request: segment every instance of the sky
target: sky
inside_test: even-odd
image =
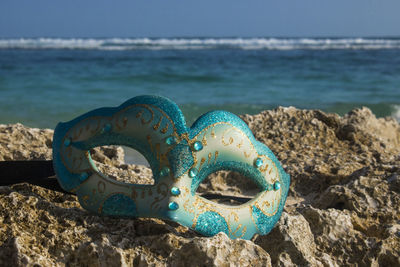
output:
[[[354,37],[383,36],[400,36],[400,0],[239,0],[0,0],[0,38],[31,37],[240,37],[323,37],[327,36]]]

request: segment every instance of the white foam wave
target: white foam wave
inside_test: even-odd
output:
[[[365,38],[284,38],[160,38],[156,39],[146,38],[113,38],[97,39],[75,38],[21,38],[17,39],[0,39],[0,49],[87,49],[110,50],[158,49],[216,49],[220,48],[243,49],[259,50],[260,49],[282,50],[305,49],[314,49],[318,50],[333,49],[400,49],[400,38],[383,38],[379,39]]]
[[[400,105],[394,105],[393,107],[394,111],[392,113],[392,117],[394,117],[400,124]]]

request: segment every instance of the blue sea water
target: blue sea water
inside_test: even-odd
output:
[[[29,126],[54,128],[58,121],[67,121],[84,112],[103,106],[117,106],[132,97],[144,94],[154,94],[166,96],[181,106],[189,124],[204,112],[215,109],[224,109],[239,114],[248,113],[253,114],[265,109],[271,109],[280,106],[292,106],[308,109],[316,109],[343,114],[356,107],[367,106],[378,116],[392,116],[400,120],[400,38],[173,38],[165,39],[133,38],[123,39],[119,38],[79,39],[37,38],[33,39],[0,39],[0,123],[23,123]]]

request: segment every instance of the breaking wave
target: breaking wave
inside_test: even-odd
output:
[[[392,113],[392,117],[394,117],[400,124],[400,105],[395,105],[393,106],[394,110]]]
[[[17,39],[0,39],[0,49],[58,49],[121,50],[136,50],[140,49],[147,50],[172,49],[170,50],[203,49],[219,49],[224,48],[235,49],[258,50],[262,49],[271,50],[284,50],[307,49],[321,50],[334,49],[372,49],[400,49],[400,38],[106,38],[102,39],[76,38],[19,38]]]

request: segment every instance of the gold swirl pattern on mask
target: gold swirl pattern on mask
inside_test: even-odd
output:
[[[203,198],[195,195],[195,200],[192,204],[192,212],[185,210],[195,215],[192,221],[192,228],[195,229],[197,224],[198,217],[202,214],[206,212],[213,212],[217,214],[223,218],[227,224],[229,233],[230,234],[238,238],[244,236],[247,230],[247,227],[240,224],[234,229],[232,229],[232,224],[239,221],[239,216],[235,210],[239,209],[244,208],[244,206],[240,207],[234,207],[223,205],[223,208],[230,207],[229,215],[227,217],[223,214],[227,210],[222,209],[222,205],[215,205],[212,201],[207,201]],[[242,227],[239,235],[237,234]]]
[[[153,107],[149,105],[139,104],[128,107],[112,115],[110,118],[98,116],[89,117],[84,119],[68,131],[61,143],[61,160],[69,172],[77,174],[84,172],[89,172],[93,170],[100,174],[98,178],[104,183],[109,183],[120,186],[129,187],[129,184],[122,184],[111,179],[99,172],[96,166],[92,163],[89,151],[83,151],[70,145],[66,147],[63,144],[68,137],[72,143],[89,139],[97,134],[101,134],[101,132],[107,123],[111,124],[114,132],[127,134],[126,130],[138,125],[138,121],[142,125],[149,124],[153,131],[157,131],[164,121],[164,126],[159,132],[164,135],[168,132],[172,131],[171,135],[179,138],[177,134],[175,125],[169,116],[162,110],[157,107]],[[147,140],[152,151],[155,155],[161,166],[166,166],[170,169],[170,165],[167,159],[167,154],[174,146],[164,146],[162,152],[160,141],[154,144],[151,140]],[[152,125],[152,121],[154,117],[154,109],[160,114],[160,119],[156,124]],[[75,192],[84,185],[92,178],[90,177],[71,190],[71,192]],[[137,110],[135,116],[129,116],[129,111]],[[130,119],[128,122],[128,116]]]
[[[107,122],[112,122],[111,126],[118,125],[114,131],[115,132],[121,132],[125,128],[129,127],[130,124],[127,123],[123,126],[119,125],[121,115],[125,113],[129,110],[134,108],[141,107],[148,111],[150,115],[150,120],[148,117],[146,122],[142,117],[141,123],[145,123],[150,122],[154,116],[154,111],[147,105],[138,104],[127,108],[115,114],[110,118],[106,118],[97,116],[84,119],[71,129],[66,134],[63,141],[68,138],[73,142],[76,142],[86,140],[100,133],[103,128]],[[84,157],[80,157],[72,159],[72,162],[65,159],[65,153],[62,153],[63,162],[69,171],[73,173],[77,173],[82,172],[80,165]],[[72,146],[65,147],[61,144],[61,148],[68,149],[67,155],[79,154],[77,149]],[[176,131],[175,126],[170,118],[166,117],[168,122],[172,124],[174,131],[172,134],[176,135]],[[166,116],[166,114],[160,110],[161,115]],[[143,109],[140,116],[135,119],[139,119],[143,114]],[[161,117],[161,121],[163,117]]]

